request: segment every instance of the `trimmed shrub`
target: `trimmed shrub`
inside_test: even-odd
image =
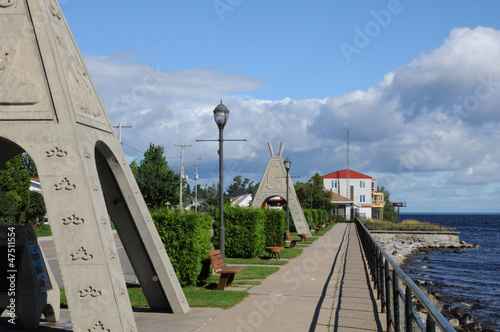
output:
[[[13,226],[17,224],[16,219],[18,212],[17,202],[16,198],[12,193],[0,191],[0,226]]]
[[[259,209],[225,206],[224,207],[225,248],[225,253],[226,257],[239,258],[250,258],[258,256],[263,250],[265,246],[264,227],[265,215],[263,209]],[[216,211],[214,227],[214,234],[213,241],[214,247],[219,248],[219,211]]]
[[[210,240],[210,229],[212,222],[211,217],[206,214],[200,214],[193,212],[181,210],[177,210],[159,209],[150,213],[152,217],[180,283],[182,286],[195,285],[207,278],[211,273],[208,253],[212,248]]]
[[[286,214],[284,211],[280,210],[266,209],[268,210],[264,210],[265,214],[264,230],[265,242],[265,246],[284,246],[284,237],[286,230]],[[292,226],[293,222],[290,218],[290,227]]]

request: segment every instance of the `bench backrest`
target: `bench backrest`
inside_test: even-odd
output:
[[[286,230],[286,236],[289,241],[291,241],[291,235],[289,230]]]
[[[220,249],[218,250],[216,250],[209,252],[209,255],[212,267],[215,272],[219,271],[227,267],[222,257]]]

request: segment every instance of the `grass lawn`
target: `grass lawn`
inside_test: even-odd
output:
[[[246,258],[226,258],[225,260],[227,265],[234,264],[250,264],[269,265],[283,265],[288,263],[288,261],[281,261],[279,260],[277,261],[273,259],[268,259],[267,256],[267,252],[266,255],[262,255],[258,256],[259,257],[244,259]]]
[[[254,279],[264,279],[279,270],[279,267],[252,266],[250,265],[245,267],[245,269],[235,275],[234,279],[235,281],[239,280]],[[209,277],[207,281],[212,282],[218,283],[220,276],[217,274]]]
[[[34,229],[37,237],[41,237],[52,236],[51,230],[49,225],[44,225],[46,224],[39,226]]]
[[[247,291],[234,291],[228,290],[220,291],[210,290],[203,287],[185,287],[183,290],[190,307],[217,307],[225,309],[233,307],[249,295]],[[136,285],[129,285],[127,287],[132,307],[150,307],[144,295],[140,286]],[[65,295],[64,288],[61,288],[61,305],[67,305],[67,301]]]

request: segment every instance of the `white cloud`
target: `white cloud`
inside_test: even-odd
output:
[[[193,144],[186,153],[194,158],[203,157],[206,162],[206,177],[217,182],[217,143],[195,143],[195,139],[216,139],[218,134],[212,112],[221,97],[231,111],[224,138],[246,138],[248,142],[225,142],[225,158],[230,165],[226,182],[240,173],[259,181],[269,156],[266,142],[271,141],[277,154],[279,141],[286,142],[284,157],[289,156],[293,163],[291,174],[300,175],[302,183],[315,173],[325,174],[346,167],[346,116],[350,120],[351,146],[350,165],[352,169],[377,176],[380,185],[385,185],[393,194],[393,200],[412,200],[423,210],[438,211],[435,205],[439,200],[442,209],[453,209],[454,203],[464,210],[500,211],[500,205],[481,206],[484,197],[480,189],[487,184],[490,192],[500,192],[500,150],[497,145],[500,138],[500,32],[490,28],[478,27],[474,29],[460,28],[452,30],[442,46],[427,54],[421,54],[410,63],[385,75],[378,86],[324,99],[296,100],[289,98],[281,100],[261,100],[250,98],[251,91],[264,88],[265,82],[260,79],[199,68],[177,72],[170,72],[142,65],[120,62],[108,57],[86,56],[86,61],[113,123],[121,119],[124,123],[133,125],[133,129],[123,133],[123,140],[138,149],[145,150],[150,142],[165,146],[168,156],[180,156],[173,144]],[[466,195],[474,192],[474,198]]]

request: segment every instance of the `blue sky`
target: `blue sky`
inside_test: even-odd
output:
[[[276,152],[282,140],[285,144],[284,156],[292,160],[291,174],[303,183],[317,172],[323,175],[346,167],[346,133],[343,129],[348,115],[351,128],[350,168],[374,177],[391,192],[391,199],[408,201],[408,211],[471,211],[500,212],[500,155],[495,146],[500,138],[499,96],[500,68],[500,4],[495,1],[317,1],[309,3],[304,1],[213,0],[197,1],[95,1],[59,0],[60,4],[112,122],[116,125],[120,119],[134,128],[123,130],[124,151],[130,159],[139,158],[150,143],[165,146],[170,166],[178,171],[181,150],[173,144],[192,144],[185,151],[186,163],[201,157],[200,184],[217,182],[217,143],[195,143],[196,139],[217,138],[217,130],[211,113],[221,98],[231,112],[225,131],[226,138],[248,138],[246,143],[227,142],[225,146],[226,185],[238,174],[259,182],[269,157],[267,142],[272,141]],[[195,171],[192,167],[187,171],[192,180]]]

